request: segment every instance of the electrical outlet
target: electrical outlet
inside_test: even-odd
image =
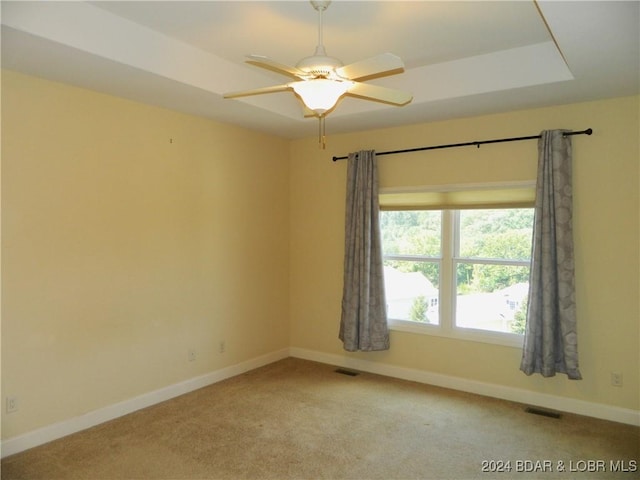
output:
[[[226,345],[224,340],[221,340],[219,344],[219,353],[224,353],[226,350]]]
[[[10,413],[14,412],[18,410],[18,398],[16,397],[7,397],[6,400],[6,413]]]
[[[611,384],[612,386],[621,387],[623,386],[623,378],[622,373],[616,372],[611,372]]]
[[[197,356],[197,354],[196,350],[192,348],[188,350],[188,361],[192,362],[196,360]]]

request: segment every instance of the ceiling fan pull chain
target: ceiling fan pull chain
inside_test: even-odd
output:
[[[318,117],[319,121],[319,135],[318,139],[319,143],[319,147],[324,150],[325,148],[326,150],[326,144],[325,123],[325,117],[326,116],[322,115]]]

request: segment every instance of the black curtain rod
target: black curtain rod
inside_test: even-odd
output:
[[[395,154],[429,150],[441,149],[468,146],[475,146],[479,147],[484,144],[499,143],[537,139],[541,138],[541,135],[535,135],[533,136],[529,136],[508,138],[489,140],[460,143],[434,146],[420,147],[408,149],[382,152],[376,152],[376,156],[389,155]],[[581,135],[585,134],[590,136],[593,132],[592,128],[581,131],[569,132],[564,133],[565,136]],[[341,157],[334,156],[333,161],[348,159],[348,156],[339,156]]]

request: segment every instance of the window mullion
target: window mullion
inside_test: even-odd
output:
[[[490,258],[468,257],[454,257],[454,260],[458,263],[474,264],[483,265],[494,265],[517,266],[530,266],[531,262],[528,260],[514,260],[506,259]]]
[[[440,257],[420,255],[409,255],[391,254],[387,254],[382,256],[386,260],[412,261],[431,262],[439,262]]]
[[[453,298],[455,277],[453,273],[455,271],[453,262],[453,258],[455,253],[455,239],[454,235],[455,227],[455,212],[451,210],[444,210],[442,213],[442,231],[441,244],[442,254],[440,286],[440,324],[442,329],[449,331],[453,329],[454,302],[450,300]]]

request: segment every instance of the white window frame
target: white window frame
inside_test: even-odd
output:
[[[468,328],[455,325],[456,293],[457,288],[455,271],[458,263],[476,263],[503,264],[521,266],[530,266],[530,261],[521,261],[459,257],[459,210],[441,210],[442,214],[441,231],[441,258],[429,256],[401,255],[385,255],[384,259],[416,261],[439,261],[439,325],[388,318],[388,325],[391,330],[450,338],[519,348],[523,346],[524,335],[513,333]],[[492,207],[493,210],[501,207]]]

